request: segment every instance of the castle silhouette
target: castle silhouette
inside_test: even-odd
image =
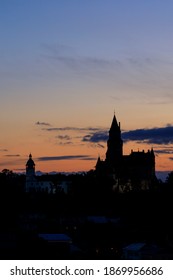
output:
[[[131,155],[123,155],[123,141],[121,137],[121,133],[120,122],[118,124],[115,114],[114,114],[111,126],[109,131],[109,135],[107,143],[106,159],[102,161],[99,155],[95,168],[95,171],[97,179],[103,179],[112,180],[112,188],[120,192],[124,192],[129,191],[135,188],[140,189],[146,190],[151,188],[156,178],[155,173],[155,157],[153,149],[146,151],[148,152],[140,151],[135,151],[131,150]],[[35,164],[32,158],[31,153],[28,160],[26,164],[26,182],[25,189],[27,193],[32,190],[41,191],[45,191],[52,192],[52,181],[40,181],[38,177],[36,177],[35,172]]]
[[[98,178],[102,178],[106,176],[113,179],[113,187],[121,192],[125,191],[133,189],[131,188],[149,189],[156,178],[155,173],[155,157],[153,149],[146,151],[148,152],[140,151],[135,151],[131,150],[131,155],[123,155],[123,141],[121,137],[121,133],[120,122],[118,124],[115,114],[114,114],[111,126],[109,132],[109,137],[107,143],[107,147],[106,158],[105,160],[101,160],[99,155],[96,165],[96,173]]]

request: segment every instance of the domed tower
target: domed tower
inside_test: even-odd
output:
[[[27,192],[35,187],[36,178],[35,175],[35,164],[32,158],[32,156],[30,153],[29,158],[26,164],[26,192]]]

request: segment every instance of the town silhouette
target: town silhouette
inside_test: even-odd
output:
[[[1,196],[1,219],[0,242],[0,259],[39,259],[85,259],[173,259],[173,231],[171,225],[173,206],[172,202],[173,172],[169,173],[165,182],[158,179],[155,172],[155,154],[153,148],[146,151],[133,151],[128,155],[123,155],[123,141],[121,137],[121,127],[114,114],[112,121],[107,142],[107,148],[105,160],[98,158],[94,169],[84,172],[67,174],[63,173],[36,175],[34,158],[31,153],[26,161],[26,174],[17,174],[10,170],[5,169],[0,172]]]

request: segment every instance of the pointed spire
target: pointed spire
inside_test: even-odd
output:
[[[119,127],[120,123],[119,126],[116,118],[115,113],[114,111],[113,121],[112,119],[112,122],[110,130],[111,129]]]

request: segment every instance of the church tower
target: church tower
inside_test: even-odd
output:
[[[101,160],[99,156],[96,165],[96,174],[97,178],[109,178],[113,189],[119,192],[124,192],[129,191],[133,189],[137,189],[146,190],[150,189],[156,181],[155,170],[155,157],[153,149],[144,152],[144,150],[140,152],[139,150],[136,152],[132,150],[130,155],[123,155],[123,142],[121,137],[121,133],[120,122],[118,124],[115,114],[114,114],[110,129],[107,144],[106,160]]]
[[[26,192],[28,192],[32,189],[34,188],[36,180],[35,173],[35,164],[32,158],[32,156],[30,153],[29,158],[26,164]]]
[[[107,165],[116,170],[119,170],[122,162],[123,152],[123,142],[121,138],[121,134],[120,123],[118,124],[116,119],[115,114],[114,114],[111,126],[109,132],[109,137],[107,143],[106,161]]]

